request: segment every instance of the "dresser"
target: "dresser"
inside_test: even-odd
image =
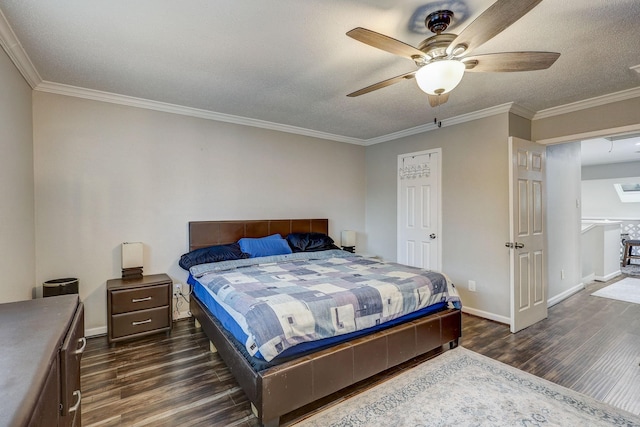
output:
[[[0,424],[14,426],[81,426],[80,406],[82,397],[80,387],[80,361],[87,342],[84,336],[84,308],[77,295],[63,295],[11,303],[0,304],[0,340],[2,347],[0,354]]]
[[[107,281],[108,340],[111,345],[119,341],[135,338],[159,332],[170,332],[172,325],[172,290],[173,284],[171,278],[167,274],[145,275],[139,278],[113,279]]]

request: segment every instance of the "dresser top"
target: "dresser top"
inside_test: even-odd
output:
[[[0,353],[0,424],[15,425],[24,424],[29,418],[49,371],[50,362],[56,356],[72,320],[79,302],[78,295],[63,295],[59,296],[17,302],[0,304],[0,342],[2,346]]]
[[[172,283],[172,279],[168,275],[164,274],[156,274],[152,275],[146,275],[136,278],[127,278],[111,279],[107,281],[107,290],[115,290],[119,288],[125,288],[127,289],[168,283]]]

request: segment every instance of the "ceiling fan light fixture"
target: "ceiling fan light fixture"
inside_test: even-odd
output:
[[[466,67],[462,62],[455,60],[448,60],[444,59],[431,62],[422,67],[416,72],[415,77],[417,83],[421,90],[430,95],[439,95],[447,93],[454,89],[461,81]]]

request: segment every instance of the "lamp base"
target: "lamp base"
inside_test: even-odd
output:
[[[355,253],[355,246],[342,246],[342,248],[343,250],[351,253]]]
[[[143,276],[143,268],[141,267],[137,267],[135,268],[123,268],[122,271],[122,278],[125,279],[142,278]]]

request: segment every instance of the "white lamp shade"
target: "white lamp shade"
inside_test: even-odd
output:
[[[356,243],[356,232],[352,230],[343,230],[341,233],[341,246],[346,247],[355,247]]]
[[[143,267],[143,243],[139,242],[126,242],[122,244],[122,269],[131,268],[139,268]]]
[[[465,70],[465,66],[462,62],[455,60],[438,60],[427,64],[419,69],[415,75],[416,81],[421,90],[431,95],[437,95],[447,93],[454,89],[461,82]]]

